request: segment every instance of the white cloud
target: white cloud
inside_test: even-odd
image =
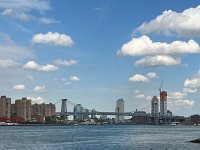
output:
[[[178,99],[180,100],[175,101],[175,105],[180,106],[182,106],[186,108],[192,108],[193,105],[194,107],[195,102],[192,100],[182,99]]]
[[[140,67],[149,67],[164,66],[168,66],[177,65],[181,63],[181,59],[179,58],[174,58],[168,55],[157,55],[155,56],[148,56],[136,61],[135,64],[135,66]]]
[[[13,89],[17,90],[21,90],[25,89],[25,86],[22,84],[17,84],[19,85],[15,85],[14,84]]]
[[[34,89],[35,92],[46,92],[47,90],[46,91],[46,86],[44,85],[42,86],[36,86]]]
[[[180,13],[176,12],[171,10],[165,11],[154,19],[149,22],[146,22],[144,23],[135,30],[138,31],[142,33],[143,34],[153,33],[169,35],[177,34],[181,36],[199,36],[200,34],[200,23],[199,19],[200,13],[200,5],[195,8],[191,8],[187,9]]]
[[[44,24],[52,24],[59,23],[59,21],[54,20],[56,19],[44,17],[43,18],[39,18],[38,21],[39,23]]]
[[[157,78],[157,76],[155,72],[150,72],[145,75],[149,78]]]
[[[15,61],[26,58],[30,58],[34,57],[33,50],[31,50],[27,48],[17,44],[13,41],[12,40],[8,35],[0,33],[0,59],[6,60],[4,59],[6,59],[14,61],[15,59]]]
[[[68,67],[74,65],[78,63],[76,60],[72,60],[72,59],[68,61],[67,60],[63,60],[57,59],[59,60],[55,60],[55,64],[59,65],[63,65]]]
[[[27,11],[32,10],[44,11],[49,10],[51,9],[49,4],[48,1],[34,0],[8,0],[10,1],[6,0],[1,0],[0,3],[0,8],[6,9],[11,8],[9,9],[14,9]]]
[[[79,77],[75,76],[70,76],[70,80],[75,81],[79,81],[81,79]]]
[[[143,94],[142,94],[135,95],[135,98],[139,98],[140,99],[145,98],[145,95]]]
[[[188,93],[196,93],[198,89],[194,88],[183,88],[183,92]]]
[[[39,64],[38,64],[34,61],[28,61],[23,67],[23,68],[30,69],[38,69],[39,68]]]
[[[188,93],[182,92],[171,92],[173,93],[168,93],[168,101],[169,107],[174,108],[172,107],[177,108],[181,108],[179,107],[188,108],[192,108],[193,105],[194,107],[195,102],[192,100],[187,99]]]
[[[151,100],[152,98],[152,96],[146,96],[146,100]]]
[[[140,94],[142,92],[139,90],[135,90],[134,93],[136,94]]]
[[[149,82],[149,79],[146,77],[140,74],[136,74],[128,79],[130,80],[128,81],[137,82]]]
[[[32,42],[35,43],[45,44],[57,46],[70,46],[70,48],[73,44],[73,41],[71,37],[70,36],[65,34],[61,34],[56,32],[52,33],[54,32],[49,32],[45,34],[39,33],[40,34],[35,34],[32,39]]]
[[[0,70],[14,69],[14,68],[18,66],[18,62],[17,64],[16,62],[9,59],[4,59],[6,60],[0,60]]]
[[[10,9],[6,9],[0,14],[4,16],[9,16],[20,20],[23,21],[28,21],[32,19],[34,17],[26,13],[20,11],[16,11],[12,9],[8,8]]]
[[[71,84],[73,82],[65,82],[64,85],[66,86]]]
[[[33,80],[34,76],[33,78],[33,75],[28,74],[27,77],[29,80]]]
[[[129,42],[124,44],[121,48],[117,53],[118,55],[123,56],[139,56],[148,55],[152,56],[159,55],[177,55],[193,53],[200,53],[200,48],[198,44],[198,43],[193,40],[189,40],[188,42],[180,41],[175,41],[171,43],[153,42],[148,36],[144,35],[138,38],[134,38]]]
[[[196,88],[194,89],[199,88],[200,88],[200,77],[196,77],[191,79],[186,79],[184,83],[184,87],[189,88]]]
[[[29,61],[22,67],[26,69],[31,69],[39,71],[48,72],[49,72],[55,71],[59,68],[53,65],[49,64],[48,64],[44,66],[42,66],[38,64],[34,61]]]
[[[183,99],[189,94],[182,92],[172,92],[174,93],[169,93],[168,96],[168,98],[173,99]]]
[[[40,71],[47,72],[50,72],[55,71],[59,68],[55,66],[50,64],[48,64],[44,66],[39,66],[41,67],[37,69]]]
[[[44,103],[45,101],[42,97],[38,96],[39,97],[27,97],[27,99],[29,99],[33,101],[33,103],[40,104]]]
[[[51,9],[50,5],[48,1],[34,0],[9,0],[9,2],[5,0],[1,0],[0,3],[0,8],[4,9],[2,13],[1,11],[1,15],[14,18],[15,19],[17,19],[21,21],[36,21],[41,24],[48,24],[59,23],[55,19],[46,17],[42,17],[30,15],[31,12],[33,11],[37,11],[39,12],[38,15],[42,15],[45,13],[43,12]]]

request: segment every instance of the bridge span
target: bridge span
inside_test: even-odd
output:
[[[125,113],[117,112],[68,112],[64,113],[60,112],[56,112],[56,115],[59,116],[63,116],[78,115],[112,115],[116,116],[114,115],[123,116],[134,116],[134,113],[130,112],[123,112]]]

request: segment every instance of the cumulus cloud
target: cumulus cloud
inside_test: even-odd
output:
[[[195,77],[191,79],[186,79],[184,83],[184,87],[188,88],[192,88],[190,89],[195,88],[200,88],[200,77]]]
[[[170,66],[177,65],[181,63],[181,58],[174,58],[168,55],[157,55],[155,56],[148,56],[136,61],[135,64],[136,67],[150,67],[165,66]]]
[[[136,29],[136,31],[138,31],[142,33],[142,34],[155,33],[159,34],[172,35],[177,34],[181,36],[199,36],[200,34],[200,24],[199,20],[200,12],[200,5],[195,8],[189,8],[180,13],[176,12],[171,10],[165,11],[154,19],[148,22],[143,23],[143,24]]]
[[[118,55],[123,56],[139,56],[148,55],[152,56],[159,55],[176,55],[194,53],[200,53],[200,48],[198,43],[193,40],[189,40],[188,42],[180,41],[175,41],[171,43],[153,42],[148,36],[144,35],[138,38],[134,38],[129,42],[124,44],[121,48],[117,53]]]
[[[39,68],[39,64],[35,63],[37,62],[32,61],[28,61],[23,67],[23,68],[30,69],[35,69]]]
[[[192,100],[182,99],[177,100],[175,101],[175,105],[180,106],[182,106],[186,108],[192,108],[190,107],[194,106],[195,102]]]
[[[38,69],[38,71],[49,72],[55,71],[59,68],[55,66],[50,64],[48,64],[44,66],[40,66]]]
[[[46,92],[47,90],[46,91],[46,86],[44,85],[40,86],[36,86],[34,89],[35,92]]]
[[[155,72],[150,72],[145,75],[149,78],[157,78],[157,76]]]
[[[187,92],[188,93],[195,93],[199,90],[197,89],[200,89],[200,72],[199,72],[190,79],[186,79],[184,82],[184,86],[183,91]]]
[[[13,89],[17,90],[21,90],[25,89],[25,85],[21,84],[17,84],[19,85],[15,85],[14,84]]]
[[[55,60],[55,64],[59,65],[63,65],[69,67],[74,65],[78,63],[76,60],[72,60],[72,59],[68,61],[67,60],[63,60],[57,59],[59,60]]]
[[[173,99],[171,98],[177,99],[181,99],[185,98],[188,94],[183,92],[173,92],[168,94],[168,98],[170,98]]]
[[[0,60],[0,65],[1,63],[0,67],[0,71],[1,70],[14,69],[17,65],[18,67],[18,63],[15,62],[15,61],[8,59],[4,59],[6,60]]]
[[[36,97],[27,97],[27,99],[29,99],[33,101],[33,103],[40,104],[44,103],[45,102],[44,98],[43,98],[40,96]]]
[[[192,100],[187,99],[188,93],[182,92],[171,92],[173,93],[169,93],[168,96],[168,102],[170,107],[174,107],[174,108],[178,107],[191,108],[194,106],[195,102]]]
[[[75,76],[70,76],[70,80],[75,81],[79,81],[81,79],[79,77]]]
[[[157,74],[154,72],[150,72],[146,74],[146,77],[145,75],[137,74],[136,74],[129,78],[129,81],[136,82],[148,82],[151,80],[149,79],[156,78],[157,78]],[[138,94],[141,92],[138,90],[133,91],[136,93],[134,94]]]
[[[146,77],[140,74],[136,74],[128,79],[130,80],[128,81],[137,82],[149,82],[149,79]]]
[[[49,32],[45,34],[39,33],[40,34],[35,34],[32,39],[32,42],[35,43],[45,44],[57,46],[67,46],[71,47],[73,45],[73,41],[71,37],[70,36],[65,34],[61,34],[56,32],[52,33],[54,32]]]
[[[23,67],[23,68],[28,69],[30,69],[39,71],[48,72],[49,72],[55,71],[59,68],[54,65],[48,64],[44,66],[42,66],[38,64],[34,61],[28,61]]]
[[[183,92],[188,93],[196,93],[197,91],[197,89],[195,88],[183,88]]]

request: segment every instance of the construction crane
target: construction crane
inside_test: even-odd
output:
[[[162,87],[164,80],[162,80],[159,90],[161,94]]]

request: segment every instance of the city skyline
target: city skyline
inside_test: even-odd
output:
[[[155,96],[159,97],[159,89],[163,80],[162,90],[167,92],[167,108],[175,114],[180,115],[189,116],[193,114],[199,114],[200,101],[199,101],[200,75],[199,57],[200,49],[200,24],[198,20],[200,13],[200,4],[195,0],[190,1],[182,0],[162,2],[158,0],[146,1],[116,1],[112,0],[94,1],[61,1],[57,2],[53,0],[44,1],[38,0],[33,1],[25,0],[16,1],[12,0],[8,2],[4,0],[0,2],[0,18],[1,22],[0,27],[0,95],[7,95],[12,98],[12,101],[20,97],[26,97],[34,102],[41,103],[55,103],[59,100],[65,98],[70,100],[78,104],[80,103],[90,109],[95,109],[101,111],[115,111],[115,100],[122,98],[125,100],[124,108],[127,112],[141,109],[146,106],[151,106],[151,98]],[[144,111],[150,112],[150,108]],[[61,109],[58,104],[57,109]]]

